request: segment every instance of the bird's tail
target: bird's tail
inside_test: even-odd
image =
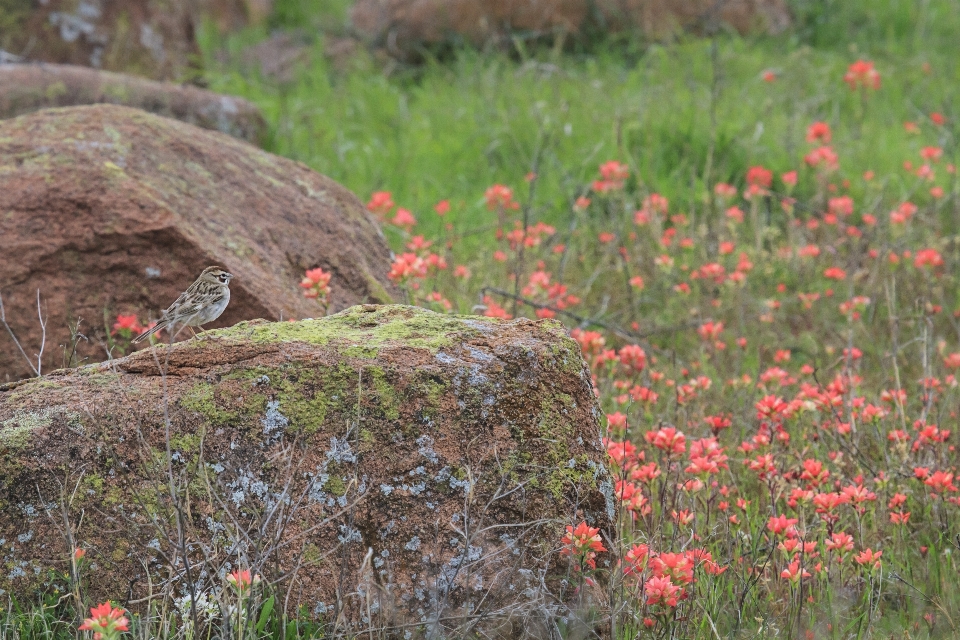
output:
[[[166,328],[167,324],[165,321],[162,321],[157,323],[154,327],[143,333],[135,337],[131,342],[135,344],[147,339],[147,338],[155,333],[160,330]]]

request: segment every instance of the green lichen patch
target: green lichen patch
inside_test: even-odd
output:
[[[428,350],[434,352],[479,334],[476,323],[492,324],[497,321],[487,318],[443,315],[419,308],[400,305],[357,305],[337,314],[323,318],[296,322],[258,323],[241,323],[231,328],[210,332],[211,338],[234,339],[260,343],[285,342],[304,342],[309,344],[342,346],[354,357],[375,357],[378,347],[393,344]]]
[[[203,436],[202,433],[190,433],[171,436],[170,440],[170,444],[172,448],[186,454],[191,454],[199,451]]]
[[[385,372],[381,368],[372,367],[364,370],[372,379],[372,382],[380,408],[387,419],[392,420],[397,420],[400,416],[400,408],[396,392],[387,379]]]
[[[204,417],[208,423],[213,426],[236,425],[242,422],[248,421],[251,416],[261,414],[265,408],[266,396],[261,393],[252,392],[245,394],[241,394],[225,389],[223,384],[219,386],[206,382],[199,382],[183,394],[179,401],[180,408],[199,414]]]
[[[50,426],[55,418],[65,414],[69,423],[76,423],[79,419],[78,415],[67,412],[64,407],[51,407],[33,411],[18,411],[9,419],[0,422],[0,444],[5,448],[19,449],[25,447],[35,431]]]
[[[35,378],[29,380],[7,393],[4,399],[5,404],[12,406],[16,406],[22,402],[27,400],[40,389],[52,389],[62,387],[61,383],[59,382],[44,378]]]

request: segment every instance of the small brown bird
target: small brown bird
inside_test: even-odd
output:
[[[218,266],[212,266],[205,269],[194,283],[183,293],[163,312],[161,320],[150,330],[136,337],[132,342],[136,343],[142,341],[159,330],[167,329],[174,338],[185,327],[199,327],[218,318],[228,306],[230,299],[229,283],[233,275]]]

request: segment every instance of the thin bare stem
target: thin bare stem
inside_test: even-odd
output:
[[[4,326],[21,354],[28,364],[36,377],[40,377],[40,371],[34,366],[30,357],[25,352],[19,340],[8,323],[5,316],[5,310],[3,302],[2,295],[0,295],[0,321]]]

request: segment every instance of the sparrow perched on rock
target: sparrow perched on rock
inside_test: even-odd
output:
[[[140,342],[161,329],[166,329],[174,337],[185,327],[197,327],[215,320],[223,313],[230,301],[229,283],[233,275],[218,266],[212,266],[205,269],[191,286],[183,293],[163,312],[161,320],[152,328],[133,339],[134,343]]]

